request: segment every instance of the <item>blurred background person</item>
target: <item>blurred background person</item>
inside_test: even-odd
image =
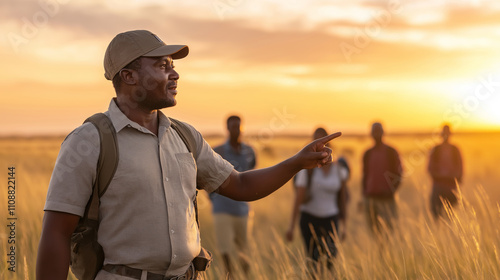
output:
[[[218,249],[222,256],[227,273],[230,273],[232,269],[232,259],[236,257],[239,261],[244,272],[248,273],[248,262],[245,257],[248,247],[248,228],[250,208],[248,202],[242,201],[236,201],[213,192],[209,195],[212,202],[215,233]],[[228,139],[225,143],[214,148],[214,151],[232,164],[235,170],[241,172],[256,168],[256,157],[253,149],[248,145],[241,141],[241,117],[232,114],[227,120]]]
[[[443,212],[443,202],[452,206],[456,205],[457,201],[456,190],[457,192],[457,183],[461,182],[463,174],[463,168],[462,157],[459,148],[449,142],[451,131],[449,125],[443,125],[441,136],[443,140],[443,142],[432,149],[430,155],[428,167],[428,171],[432,179],[432,190],[430,200],[431,212],[436,219]]]
[[[363,160],[362,194],[363,200],[361,204],[364,209],[368,224],[371,230],[375,233],[380,233],[382,228],[382,220],[390,230],[393,228],[393,220],[397,219],[398,215],[396,200],[395,195],[401,182],[401,178],[403,170],[399,156],[396,149],[384,143],[383,138],[384,132],[383,125],[377,122],[372,124],[371,135],[374,141],[374,146],[369,149],[364,153]]]
[[[308,170],[303,170],[299,171],[294,179],[294,183],[296,187],[296,194],[292,209],[292,214],[290,224],[286,234],[286,239],[292,242],[294,235],[294,229],[300,211],[300,229],[306,249],[307,256],[314,261],[312,264],[317,265],[321,256],[325,256],[328,261],[328,268],[332,268],[332,262],[337,253],[337,251],[333,237],[338,234],[341,238],[345,238],[346,200],[346,182],[349,177],[349,172],[344,163],[340,163],[334,158],[333,162],[322,167]],[[324,128],[319,128],[314,131],[313,138],[316,139],[328,135]]]

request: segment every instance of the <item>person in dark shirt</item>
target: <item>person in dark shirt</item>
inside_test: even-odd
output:
[[[363,203],[369,227],[375,232],[381,232],[381,223],[379,219],[382,219],[390,230],[393,226],[393,221],[398,215],[395,194],[400,184],[403,170],[398,153],[394,148],[384,143],[382,139],[384,131],[381,123],[374,123],[372,126],[371,135],[376,145],[366,151],[363,157],[363,166],[362,189]]]
[[[432,179],[432,189],[430,201],[431,212],[436,219],[443,212],[443,203],[446,203],[453,207],[457,202],[457,195],[456,197],[457,183],[461,182],[463,174],[462,156],[459,149],[448,141],[451,134],[451,132],[449,125],[444,125],[441,134],[443,141],[442,143],[434,147],[431,151],[428,167],[428,171]]]

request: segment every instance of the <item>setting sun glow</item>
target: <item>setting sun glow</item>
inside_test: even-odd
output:
[[[106,45],[117,33],[134,29],[149,29],[169,44],[187,44],[190,48],[190,56],[175,63],[180,76],[176,108],[163,109],[165,113],[189,122],[205,133],[221,133],[226,115],[237,113],[245,118],[248,134],[272,128],[274,133],[306,133],[319,124],[349,133],[365,133],[373,120],[382,120],[390,132],[431,131],[445,122],[453,123],[457,131],[500,130],[500,76],[497,69],[500,64],[500,5],[493,1],[393,1],[369,2],[358,0],[349,2],[301,1],[210,1],[202,5],[192,0],[179,2],[161,1],[60,1],[10,0],[1,4],[4,16],[1,24],[4,36],[0,37],[0,53],[4,65],[0,81],[2,89],[0,108],[2,135],[66,134],[94,112],[105,111],[114,93],[111,83],[104,79],[102,61]]]

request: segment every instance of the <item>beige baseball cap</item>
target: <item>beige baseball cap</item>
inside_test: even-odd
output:
[[[105,53],[104,60],[105,78],[108,80],[112,80],[113,78],[121,69],[134,60],[142,56],[147,57],[157,57],[169,55],[174,59],[180,59],[186,57],[190,51],[187,45],[167,45],[157,36],[151,32],[146,30],[135,30],[133,31],[129,31],[116,35],[109,44]]]

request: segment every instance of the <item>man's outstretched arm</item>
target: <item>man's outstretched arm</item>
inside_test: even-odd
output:
[[[38,251],[36,269],[36,280],[66,280],[67,278],[70,259],[70,238],[77,225],[80,218],[79,216],[66,213],[50,211],[46,211],[44,216],[42,232]]]
[[[332,161],[331,149],[324,145],[335,138],[339,137],[342,133],[338,132],[316,140],[312,142],[291,158],[271,167],[241,172],[233,171],[225,182],[221,185],[217,191],[221,194],[235,200],[251,201],[265,197],[281,187],[299,171],[302,169],[308,169],[322,166],[327,163]]]

